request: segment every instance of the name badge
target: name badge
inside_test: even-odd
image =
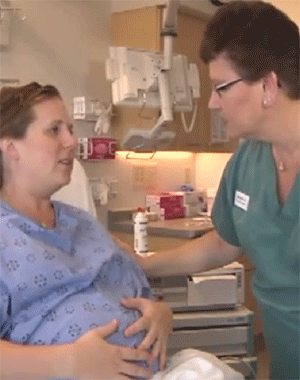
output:
[[[243,193],[237,190],[236,190],[235,194],[234,205],[246,211],[248,210],[249,201],[250,199],[249,195]]]

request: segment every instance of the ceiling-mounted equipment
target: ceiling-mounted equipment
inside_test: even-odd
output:
[[[173,120],[173,111],[191,111],[193,107],[193,98],[200,98],[200,88],[198,70],[196,64],[188,64],[186,56],[178,54],[173,54],[173,45],[174,39],[177,35],[176,30],[178,1],[170,0],[167,4],[164,20],[164,27],[161,34],[164,40],[164,52],[156,52],[124,47],[109,47],[109,58],[106,62],[106,78],[112,82],[112,92],[113,104],[142,109],[147,108],[159,108],[162,112],[152,130],[139,129],[130,129],[121,144],[124,149],[138,151],[153,151],[166,146],[175,138],[176,132],[166,130],[167,124]]]

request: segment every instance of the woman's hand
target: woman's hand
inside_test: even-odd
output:
[[[124,307],[137,309],[142,313],[142,317],[140,318],[124,331],[125,336],[131,336],[142,330],[147,330],[148,332],[146,336],[139,346],[138,348],[144,350],[151,348],[151,363],[160,355],[160,370],[163,370],[166,362],[166,358],[167,342],[169,334],[172,332],[172,312],[170,308],[166,303],[142,298],[134,298],[132,299],[126,299],[122,300],[122,304]]]
[[[115,380],[128,380],[128,376],[148,379],[154,375],[151,371],[129,361],[141,360],[150,363],[151,357],[149,353],[145,350],[128,348],[107,343],[104,339],[115,332],[118,326],[118,321],[115,320],[102,327],[91,330],[85,334],[76,341],[70,345],[71,349],[71,370],[72,378],[81,379],[89,379],[102,380],[106,379]]]

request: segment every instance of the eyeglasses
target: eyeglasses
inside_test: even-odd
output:
[[[214,86],[214,89],[218,94],[220,98],[222,95],[222,91],[224,91],[228,89],[235,84],[243,80],[243,78],[238,78],[234,80],[229,82],[226,82],[217,86]]]

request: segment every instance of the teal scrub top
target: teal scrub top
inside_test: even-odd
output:
[[[277,181],[275,163],[273,158],[271,144],[255,141],[245,141],[239,147],[229,162],[224,172],[213,207],[212,218],[216,229],[221,237],[230,244],[241,247],[242,251],[249,257],[256,269],[252,284],[253,291],[260,305],[264,320],[264,331],[271,357],[271,379],[299,379],[299,231],[299,173],[286,203],[281,205],[277,193]]]

